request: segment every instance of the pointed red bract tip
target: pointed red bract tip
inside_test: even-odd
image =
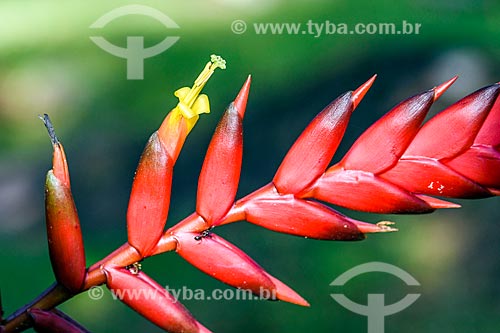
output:
[[[212,333],[212,331],[211,331],[201,324],[199,323],[197,324],[198,326],[198,332],[196,333]]]
[[[377,76],[377,74],[375,74],[367,81],[359,87],[353,92],[352,97],[353,109],[355,109],[364,97],[372,85],[375,80]]]
[[[65,187],[70,188],[70,179],[68,165],[63,146],[59,141],[53,145],[54,150],[53,153],[53,170],[54,174],[61,182]]]
[[[428,204],[433,208],[437,209],[448,208],[459,208],[462,206],[461,205],[451,202],[435,198],[430,196],[418,194],[415,194],[417,197],[424,201]]]
[[[495,196],[500,196],[500,190],[491,188],[487,189]]]
[[[289,287],[279,280],[268,274],[268,276],[271,280],[275,287],[276,297],[280,300],[295,304],[302,306],[306,306],[309,307],[310,305],[306,300]]]
[[[434,89],[434,101],[435,101],[439,98],[440,98],[443,93],[458,79],[458,76],[454,76],[454,77],[445,82],[440,85],[436,86]]]
[[[243,118],[245,111],[248,98],[249,91],[251,83],[251,75],[249,75],[243,86],[234,101],[234,105],[238,111],[239,115]]]

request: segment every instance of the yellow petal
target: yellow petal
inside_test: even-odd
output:
[[[204,94],[201,94],[195,101],[192,108],[198,115],[204,113],[210,113],[210,106],[208,96]]]

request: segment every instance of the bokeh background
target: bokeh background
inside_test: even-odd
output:
[[[376,72],[379,78],[353,116],[336,160],[346,151],[360,133],[402,99],[432,87],[458,74],[460,78],[433,107],[432,114],[476,89],[500,81],[500,4],[495,1],[468,0],[452,1],[286,1],[282,0],[138,1],[0,1],[0,284],[4,309],[7,315],[31,299],[53,282],[47,250],[43,211],[43,190],[45,174],[51,164],[51,146],[38,114],[50,113],[68,155],[74,193],[83,229],[89,265],[126,241],[125,213],[134,170],[147,138],[176,103],[173,90],[190,84],[213,52],[222,55],[228,62],[227,70],[217,72],[203,91],[210,96],[212,114],[202,117],[188,140],[176,166],[169,226],[194,211],[197,178],[211,134],[223,109],[235,96],[248,73],[254,76],[245,122],[245,151],[239,197],[268,182],[291,144],[314,115],[339,94],[355,88]],[[475,201],[458,201],[464,208],[417,216],[380,216],[341,210],[350,216],[372,222],[388,219],[398,222],[399,233],[374,235],[362,242],[349,243],[316,241],[278,234],[242,222],[221,228],[219,233],[242,248],[271,273],[295,289],[312,304],[308,309],[280,302],[250,301],[182,301],[201,322],[216,332],[366,332],[366,318],[350,312],[332,300],[328,294],[342,292],[355,301],[366,304],[366,293],[384,293],[391,304],[410,292],[422,293],[419,301],[404,311],[386,318],[386,332],[499,332],[500,216],[498,198]],[[93,301],[84,293],[60,307],[94,332],[158,332],[162,331],[107,294],[101,301]],[[352,24],[408,21],[422,24],[419,35],[259,35],[253,29],[253,23],[305,23],[309,21]],[[126,36],[145,36],[146,46],[154,45],[167,36],[180,36],[180,40],[164,53],[144,61],[144,80],[126,80],[126,61],[105,52],[88,39],[93,35],[101,35],[113,43],[125,47]],[[201,288],[207,291],[227,287],[196,270],[172,253],[145,260],[143,270],[170,288]],[[419,281],[422,287],[410,288],[389,274],[375,273],[360,276],[339,289],[328,284],[347,269],[371,261],[381,261],[402,267]],[[145,16],[125,16],[98,30],[88,28],[97,18],[117,7],[132,3],[151,6],[165,13],[179,25],[180,29],[167,29],[158,22]],[[231,32],[231,23],[238,19],[246,21],[248,29],[243,35]]]

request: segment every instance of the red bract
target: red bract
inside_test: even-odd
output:
[[[453,158],[470,147],[473,143],[476,136],[479,132],[497,97],[500,89],[500,85],[496,84],[491,86],[483,88],[457,102],[434,117],[424,125],[409,146],[407,150],[404,154],[404,158],[409,158],[423,156],[439,160],[445,158]]]
[[[475,183],[480,184],[487,188],[489,192],[497,195],[500,188],[500,152],[491,146],[479,146],[474,145],[462,154],[449,161],[444,162],[445,165],[458,172]],[[487,197],[490,193],[485,193]]]
[[[303,298],[282,283],[275,283],[278,281],[265,271],[247,255],[237,247],[220,237],[212,233],[199,234],[190,232],[179,232],[174,235],[178,242],[177,253],[197,268],[209,275],[223,282],[235,287],[251,291],[256,295],[272,299],[279,299],[300,305],[306,306],[310,305]]]
[[[55,276],[57,281],[73,293],[79,292],[83,286],[85,274],[85,255],[82,234],[80,228],[80,224],[70,187],[69,171],[63,147],[55,135],[53,127],[48,116],[44,115],[43,120],[48,130],[54,148],[53,159],[53,169],[47,173],[45,193],[45,203],[46,225],[50,259]]]
[[[322,174],[330,162],[343,136],[352,112],[357,105],[369,89],[375,78],[374,76],[357,90],[354,95],[350,92],[346,93],[334,101],[315,117],[290,149],[277,171],[274,177],[273,182],[280,193],[284,194],[289,193],[295,194],[303,190]]]
[[[499,134],[495,135],[491,124],[497,122],[495,114],[487,123],[488,116],[500,91],[500,86],[496,84],[477,91],[444,110],[425,124],[419,132],[395,167],[379,176],[411,192],[458,198],[479,198],[495,195],[495,189],[500,182],[495,176],[497,165],[497,154],[491,150],[492,146],[487,144],[497,142]],[[476,138],[485,122],[488,126],[481,134],[480,141],[487,143],[483,147],[479,146],[474,147]],[[492,192],[487,188],[492,187]]]
[[[497,98],[488,115],[474,141],[474,145],[485,145],[494,147],[496,150],[500,150],[500,98]]]
[[[212,225],[225,215],[233,203],[237,192],[242,160],[243,140],[243,130],[242,119],[244,115],[246,103],[248,96],[250,81],[250,76],[246,82],[235,101],[230,104],[218,125],[208,148],[198,182],[198,190],[196,211],[211,225]]]
[[[381,177],[390,181],[411,192],[422,193],[439,196],[461,198],[478,198],[491,196],[491,193],[485,188],[444,165],[434,159],[421,157],[417,159],[403,159],[393,168],[387,172],[381,175]],[[413,179],[410,184],[407,179]]]
[[[172,295],[144,273],[139,271],[139,272],[132,273],[127,269],[115,267],[106,267],[105,271],[107,279],[107,285],[117,298],[158,326],[172,333],[207,333],[211,332],[194,319],[192,316]]]
[[[382,172],[395,164],[414,138],[418,131],[434,99],[434,91],[431,90],[412,97],[404,101],[395,107],[362,134],[356,141],[338,165],[348,170],[359,170],[366,171],[376,174]]]
[[[295,198],[293,195],[280,195],[271,183],[265,192],[255,196],[255,198],[244,201],[238,209],[244,212],[240,218],[247,220],[247,221],[271,230],[283,233],[310,238],[328,240],[341,240],[348,241],[365,239],[365,233],[389,231],[395,231],[395,229],[388,228],[382,225],[378,226],[359,221],[349,218],[330,208],[317,202]]]
[[[497,98],[487,117],[477,135],[472,146],[466,151],[452,159],[443,161],[442,162],[471,180],[488,188],[491,193],[496,195],[500,195],[500,98]]]
[[[170,193],[172,178],[172,174],[174,162],[167,152],[156,132],[151,137],[143,153],[137,169],[133,184],[127,213],[128,231],[128,237],[129,243],[133,246],[143,255],[149,254],[156,244],[161,236],[167,219],[170,200]]]
[[[332,168],[323,175],[314,185],[313,189],[308,195],[320,200],[349,208],[355,210],[380,213],[407,213],[405,212],[420,213],[431,212],[435,207],[415,195],[401,188],[374,175],[373,173],[359,170],[341,170]]]
[[[30,309],[29,312],[30,315],[33,320],[34,324],[33,328],[39,333],[52,333],[56,332],[73,333],[90,333],[87,330],[60,312],[56,310],[49,311],[45,311],[38,309]]]

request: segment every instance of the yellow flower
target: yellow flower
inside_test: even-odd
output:
[[[206,65],[203,70],[197,78],[191,88],[187,87],[183,87],[177,90],[174,94],[179,100],[178,104],[167,116],[158,130],[158,134],[161,140],[166,147],[170,155],[175,160],[183,144],[186,137],[192,129],[198,120],[201,113],[210,113],[210,108],[208,96],[204,94],[200,94],[204,86],[217,68],[226,69],[226,62],[222,57],[215,55],[211,55],[211,59]]]
[[[207,63],[205,67],[193,84],[192,88],[187,87],[183,87],[177,90],[174,94],[179,100],[179,102],[172,112],[178,112],[187,120],[188,126],[188,131],[190,131],[194,126],[199,118],[199,115],[203,113],[209,113],[210,111],[208,96],[200,93],[206,83],[217,68],[226,69],[226,62],[221,56],[211,55],[211,60]]]

